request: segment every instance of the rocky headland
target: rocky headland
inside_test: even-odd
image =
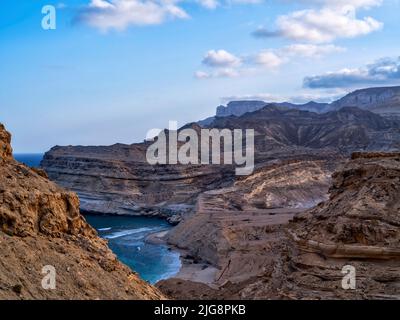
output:
[[[96,231],[86,223],[79,210],[79,198],[74,192],[68,191],[51,182],[43,170],[30,168],[14,160],[10,142],[11,136],[0,123],[0,295],[0,299],[146,299],[163,299],[164,295],[146,282],[119,261],[108,247],[106,241],[98,237]],[[54,266],[56,273],[55,288],[42,288],[42,280],[46,274],[41,273],[46,266]]]

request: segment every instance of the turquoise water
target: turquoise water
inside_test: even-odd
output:
[[[14,156],[16,160],[25,164],[28,166],[33,167],[39,167],[41,161],[43,157],[43,154],[14,154]]]
[[[109,240],[109,246],[121,261],[137,272],[144,279],[151,283],[174,276],[179,270],[181,265],[179,253],[169,250],[167,246],[158,244],[150,244],[145,242],[145,238],[150,234],[172,228],[168,223],[161,219],[142,217],[115,216],[97,215],[84,215],[87,220],[98,232],[101,237]]]
[[[96,215],[85,215],[87,221],[98,231],[99,236],[109,240],[109,246],[119,259],[132,269],[139,273],[142,278],[152,283],[175,275],[180,269],[180,260],[178,252],[169,251],[166,245],[158,245],[145,243],[145,238],[151,233],[167,230],[172,227],[168,223],[163,220],[154,218],[136,217]],[[15,159],[31,167],[38,167],[43,157],[43,154],[14,154]]]

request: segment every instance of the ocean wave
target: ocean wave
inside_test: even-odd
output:
[[[150,231],[154,230],[153,228],[143,227],[142,228],[127,230],[116,232],[109,235],[105,235],[104,238],[109,239],[113,239],[123,237],[129,235]]]
[[[108,231],[112,229],[111,227],[106,227],[108,228],[99,228],[98,231]]]

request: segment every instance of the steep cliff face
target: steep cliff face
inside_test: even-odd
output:
[[[271,210],[263,215],[259,214],[227,213],[199,213],[177,227],[176,234],[172,233],[170,241],[175,242],[182,235],[186,235],[185,241],[179,242],[189,247],[199,248],[191,253],[217,266],[220,271],[216,274],[214,286],[208,286],[179,279],[172,279],[160,282],[157,286],[172,296],[190,298],[186,291],[193,297],[212,298],[267,298],[290,299],[400,299],[400,222],[400,153],[355,153],[350,161],[334,175],[329,199],[313,208],[302,213],[295,214],[288,211]],[[348,273],[349,267],[355,270],[355,290],[342,288],[343,277]],[[199,232],[210,235],[210,237],[199,237]],[[194,239],[194,246],[186,242]]]
[[[139,144],[137,145],[116,145],[108,147],[56,147],[47,152],[42,162],[43,167],[51,179],[61,185],[78,193],[81,203],[81,208],[86,211],[114,214],[145,215],[154,215],[168,217],[176,213],[183,213],[193,210],[197,195],[202,192],[231,184],[233,180],[234,170],[220,166],[180,165],[149,165],[145,159],[145,145]]]
[[[10,134],[0,125],[0,235],[0,299],[160,299],[164,296],[119,262],[108,247],[106,241],[99,238],[94,229],[89,226],[79,212],[79,200],[76,194],[65,190],[52,183],[41,170],[32,170],[12,159],[10,143]],[[55,267],[56,275],[55,279],[56,289],[46,289],[41,286],[43,277],[42,270],[46,266]]]

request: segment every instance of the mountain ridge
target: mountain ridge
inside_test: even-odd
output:
[[[400,86],[394,86],[390,87],[375,87],[360,89],[354,91],[347,94],[341,98],[330,103],[322,103],[311,101],[302,104],[298,104],[289,102],[269,102],[258,100],[234,100],[229,102],[226,106],[221,105],[216,108],[216,116],[211,117],[198,122],[203,125],[208,125],[213,118],[218,117],[224,117],[232,115],[240,116],[248,112],[253,112],[263,108],[267,105],[274,105],[313,112],[322,113],[340,109],[344,107],[357,107],[390,117],[400,117]]]

